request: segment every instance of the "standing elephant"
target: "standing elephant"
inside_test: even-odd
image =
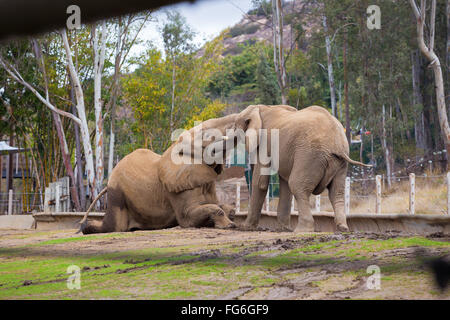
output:
[[[199,147],[200,153],[209,148],[213,153],[224,150],[227,141],[226,130],[233,126],[236,114],[218,119],[213,119],[203,122],[201,127],[197,126],[181,135],[177,141],[161,156],[147,149],[139,149],[124,157],[116,166],[112,172],[107,185],[107,211],[102,221],[87,221],[87,216],[94,203],[90,207],[81,223],[81,230],[84,234],[99,233],[168,228],[179,225],[183,227],[207,227],[228,228],[236,226],[231,220],[234,215],[234,209],[227,205],[219,205],[216,195],[215,182],[218,176],[222,171],[222,162],[218,161],[207,164],[202,157],[199,161],[193,162],[195,155],[191,148],[194,135],[199,133],[201,139]],[[220,134],[213,139],[206,129],[214,128]],[[176,155],[181,157],[175,160]],[[100,194],[94,201],[98,200]]]
[[[279,166],[278,171],[280,187],[280,197],[277,210],[278,221],[283,228],[290,229],[290,216],[292,195],[294,195],[297,203],[299,213],[298,224],[295,229],[296,232],[314,232],[314,221],[311,213],[309,200],[311,194],[319,195],[327,188],[329,192],[329,198],[334,209],[336,226],[338,231],[348,231],[344,207],[344,189],[348,163],[365,166],[369,166],[349,159],[349,148],[344,129],[340,122],[325,109],[318,106],[312,106],[299,111],[292,107],[283,105],[277,106],[253,105],[239,113],[236,119],[236,129],[240,129],[246,132],[250,129],[267,129],[269,140],[271,135],[271,130],[278,129],[279,137]],[[260,174],[264,166],[258,160],[253,168],[252,191],[248,216],[244,224],[244,228],[255,228],[258,224],[262,207],[268,187],[270,176]]]

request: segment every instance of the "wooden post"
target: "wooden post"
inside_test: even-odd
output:
[[[240,183],[238,183],[240,182],[236,183],[236,213],[239,213],[240,211]]]
[[[415,214],[415,174],[413,173],[412,172],[409,176],[410,186],[409,205],[409,213],[411,214]]]
[[[375,212],[378,214],[382,213],[381,212],[381,175],[376,175],[376,205]]]
[[[3,171],[3,162],[2,164],[3,157],[4,156],[0,155],[0,194],[2,191],[2,187]]]
[[[320,199],[321,201],[320,195],[316,195],[315,198],[315,210],[316,212],[320,212],[321,208],[320,210],[320,204],[321,206]]]
[[[269,212],[270,210],[270,199],[269,195],[270,197],[269,193],[270,189],[269,187],[266,194],[266,211]]]
[[[291,213],[294,213],[295,209],[295,198],[292,194],[291,207]]]
[[[15,163],[15,173],[18,174],[19,166],[19,152],[18,152],[14,155],[16,156]]]
[[[9,189],[8,200],[8,215],[12,215],[13,213],[13,190],[11,189]]]
[[[55,212],[60,212],[60,198],[61,194],[60,185],[59,183],[56,183],[55,188]]]
[[[346,177],[345,184],[344,205],[345,211],[345,215],[349,215],[350,209],[350,177]]]
[[[447,214],[450,215],[450,172],[447,172]]]

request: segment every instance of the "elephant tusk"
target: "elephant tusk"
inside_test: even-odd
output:
[[[222,136],[222,138],[225,142],[226,141],[230,139],[228,136]]]

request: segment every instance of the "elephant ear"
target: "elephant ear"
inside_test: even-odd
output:
[[[245,132],[250,129],[260,131],[258,130],[262,128],[262,120],[260,114],[259,106],[255,105],[250,105],[252,106],[249,106],[238,115],[236,122],[236,126],[241,129]]]
[[[240,113],[236,121],[236,127],[243,130],[246,134],[246,147],[249,152],[255,151],[260,141],[260,130],[262,127],[262,120],[260,114],[260,109],[258,105],[253,105],[248,107]],[[249,143],[251,134],[256,134],[256,145],[252,145]]]
[[[205,164],[174,163],[170,157],[170,151],[167,155],[167,150],[158,165],[159,179],[168,192],[176,193],[197,188],[215,181],[218,175],[221,171],[221,166],[215,169]]]

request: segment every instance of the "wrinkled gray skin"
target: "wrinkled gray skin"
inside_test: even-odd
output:
[[[278,221],[283,229],[290,229],[290,217],[292,194],[297,202],[299,217],[295,232],[314,232],[314,221],[311,212],[309,199],[311,194],[319,195],[327,188],[329,192],[329,198],[334,209],[336,226],[338,231],[348,231],[344,207],[344,191],[348,162],[359,165],[365,165],[348,158],[349,148],[344,129],[340,122],[325,109],[317,106],[312,106],[298,111],[294,108],[289,106],[277,106],[253,105],[248,107],[239,114],[236,120],[236,128],[246,131],[250,129],[267,129],[269,138],[271,129],[279,129],[279,165],[280,197],[277,210]],[[268,188],[270,175],[260,175],[262,166],[259,162],[253,166],[252,191],[248,216],[244,224],[244,228],[254,229],[258,224],[262,208]]]
[[[203,162],[196,164],[178,164],[173,161],[172,150],[184,142],[186,135],[193,136],[197,126],[184,134],[161,156],[147,149],[139,149],[124,157],[116,166],[112,172],[107,185],[107,210],[103,221],[90,221],[82,220],[81,231],[85,234],[168,228],[178,225],[185,227],[206,227],[229,228],[235,227],[233,222],[234,210],[231,206],[219,204],[216,195],[215,182],[218,176],[222,171],[222,164],[218,163],[207,164]],[[218,119],[212,119],[202,123],[203,130],[210,128],[217,128],[225,136],[226,130],[234,124],[236,114]],[[226,142],[220,139],[202,142],[201,150],[215,143],[219,150],[224,150]],[[183,157],[192,158],[192,151],[178,153]]]

